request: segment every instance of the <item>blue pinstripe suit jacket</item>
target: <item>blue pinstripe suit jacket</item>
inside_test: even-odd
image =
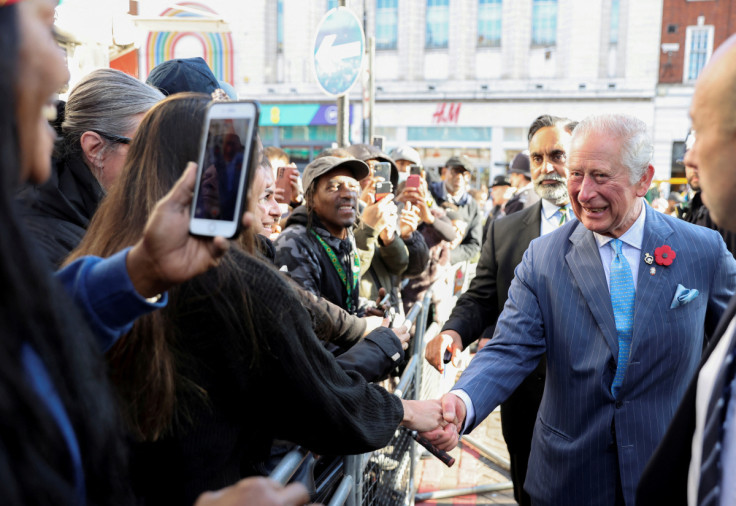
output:
[[[507,301],[490,344],[478,353],[455,387],[468,392],[477,415],[467,430],[471,430],[514,391],[516,387],[534,368],[544,351],[547,355],[547,380],[535,427],[525,488],[535,504],[581,505],[614,504],[617,464],[627,505],[633,504],[636,486],[644,466],[663,435],[698,364],[706,335],[713,331],[736,286],[736,263],[718,233],[666,216],[647,206],[641,255],[667,243],[677,254],[672,266],[656,266],[656,275],[650,275],[650,266],[642,261],[639,268],[632,342],[629,363],[617,401],[609,391],[615,373],[618,348],[612,304],[594,235],[577,220],[532,242],[516,270]],[[669,309],[678,284],[699,290],[699,297],[676,309]]]

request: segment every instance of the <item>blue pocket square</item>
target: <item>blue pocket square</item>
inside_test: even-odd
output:
[[[699,291],[696,289],[687,289],[682,284],[678,284],[675,295],[672,301],[670,308],[673,309],[686,304],[692,301],[699,295]]]

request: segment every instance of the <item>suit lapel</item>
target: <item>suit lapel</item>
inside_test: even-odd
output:
[[[642,260],[639,265],[636,293],[632,339],[630,355],[633,355],[638,343],[650,327],[647,321],[655,311],[654,307],[665,294],[661,293],[663,289],[669,285],[666,281],[670,276],[672,269],[659,266],[646,264],[643,260],[644,253],[648,253],[654,256],[654,250],[667,242],[667,238],[673,233],[672,229],[657,213],[651,206],[645,205],[647,215],[646,216],[641,250]],[[656,275],[651,275],[649,271],[652,266],[656,269]]]
[[[579,222],[569,239],[573,244],[566,256],[566,261],[580,289],[585,300],[598,324],[613,355],[617,356],[618,343],[610,295],[601,262],[597,244],[592,233]]]
[[[519,239],[528,245],[532,240],[540,237],[541,225],[541,209],[542,205],[540,201],[530,207],[530,212],[523,218],[524,225],[523,229],[519,231]]]

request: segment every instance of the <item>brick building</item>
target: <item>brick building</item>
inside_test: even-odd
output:
[[[672,177],[678,182],[684,178],[684,168],[675,161],[681,158],[684,148],[684,139],[690,124],[688,114],[695,81],[714,50],[732,34],[736,32],[736,0],[663,0],[659,73],[657,96],[655,100],[655,165],[658,169],[658,175],[665,176],[664,168],[670,168]]]

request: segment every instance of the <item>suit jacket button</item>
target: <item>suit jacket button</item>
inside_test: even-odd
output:
[[[615,405],[616,409],[620,409],[623,405],[623,402],[621,401],[616,401]]]

